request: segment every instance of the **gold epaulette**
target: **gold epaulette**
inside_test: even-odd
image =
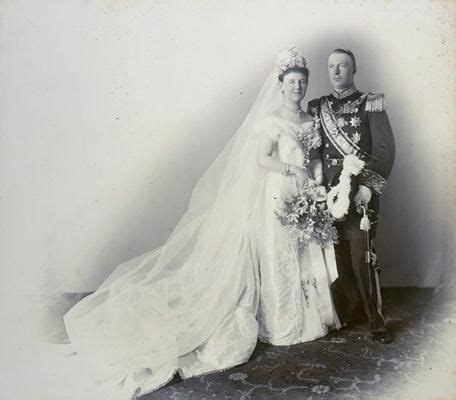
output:
[[[384,94],[382,93],[375,93],[369,92],[371,93],[367,93],[367,97],[365,109],[368,112],[381,112],[386,110],[386,106]]]

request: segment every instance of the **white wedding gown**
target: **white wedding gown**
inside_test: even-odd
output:
[[[299,251],[296,244],[292,242],[288,227],[282,225],[276,214],[282,206],[283,200],[297,191],[295,177],[271,172],[267,174],[262,209],[262,226],[259,231],[260,251],[260,300],[258,316],[260,326],[259,339],[276,345],[289,345],[319,338],[326,334],[330,325],[338,327],[339,323],[333,306],[330,290],[330,284],[337,276],[333,245],[323,249],[313,240],[304,250]],[[257,127],[263,135],[268,135],[275,144],[275,156],[285,163],[303,167],[308,156],[304,153],[297,137],[298,133],[312,136],[312,123],[298,124],[275,116],[271,116],[264,119]]]

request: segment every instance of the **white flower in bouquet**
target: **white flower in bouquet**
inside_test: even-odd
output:
[[[326,205],[326,189],[322,186],[314,186],[307,184],[296,194],[284,200],[280,212],[275,213],[283,225],[289,227],[292,240],[301,248],[306,247],[313,238],[323,247],[337,240],[337,232],[333,225],[333,219]]]

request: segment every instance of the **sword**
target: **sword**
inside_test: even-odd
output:
[[[371,223],[368,214],[368,209],[366,205],[360,205],[363,215],[360,224],[360,229],[364,232],[365,244],[365,249],[364,258],[365,268],[367,268],[369,285],[369,294],[371,305],[376,305],[377,311],[382,318],[384,318],[382,314],[382,301],[380,287],[379,276],[380,268],[378,267],[376,257],[372,250],[372,246],[370,236]],[[373,288],[375,284],[375,293]]]

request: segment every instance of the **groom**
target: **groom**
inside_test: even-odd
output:
[[[329,77],[334,89],[331,94],[309,102],[309,111],[321,127],[323,172],[328,190],[338,185],[340,176],[344,168],[344,160],[347,155],[353,155],[364,162],[363,168],[356,174],[351,176],[351,181],[345,191],[339,193],[339,197],[348,196],[345,214],[336,224],[339,234],[339,242],[336,246],[336,257],[339,276],[334,285],[334,297],[337,310],[343,322],[347,323],[354,320],[361,307],[368,319],[373,340],[382,343],[392,343],[392,337],[387,330],[381,311],[381,301],[379,284],[374,270],[366,265],[365,253],[366,243],[365,232],[360,229],[363,205],[373,212],[369,214],[370,221],[375,221],[379,210],[379,197],[385,186],[393,164],[395,151],[394,139],[389,121],[385,109],[384,95],[380,93],[363,93],[357,90],[354,84],[354,76],[356,72],[356,61],[352,51],[343,49],[335,49],[330,54],[328,60]],[[375,223],[369,233],[371,238],[375,236]]]

